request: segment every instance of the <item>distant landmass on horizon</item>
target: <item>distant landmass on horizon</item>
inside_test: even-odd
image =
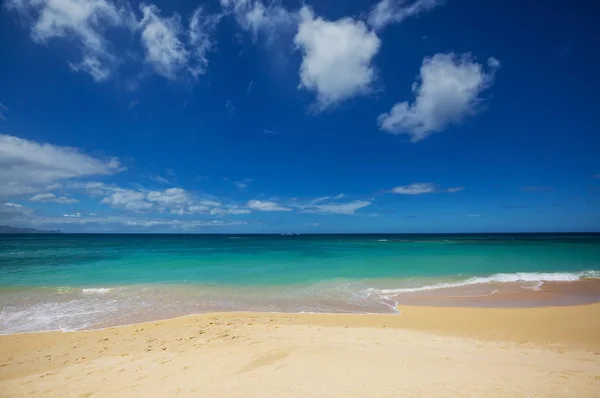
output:
[[[31,228],[21,228],[2,225],[0,225],[0,233],[25,233],[23,234],[30,233],[62,233],[62,231],[60,230],[39,230]]]

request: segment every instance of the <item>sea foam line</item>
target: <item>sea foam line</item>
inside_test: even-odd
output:
[[[406,293],[441,289],[467,286],[472,285],[494,283],[529,282],[562,282],[577,281],[583,279],[600,278],[600,271],[593,270],[574,273],[502,273],[496,274],[486,277],[473,277],[462,281],[437,284],[411,288],[378,289],[378,293],[385,295],[390,295],[402,293]]]

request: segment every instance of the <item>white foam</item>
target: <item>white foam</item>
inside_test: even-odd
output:
[[[486,277],[474,277],[461,281],[422,286],[420,287],[389,289],[378,289],[379,294],[388,295],[424,291],[458,287],[481,284],[498,283],[533,282],[562,282],[575,281],[587,278],[600,278],[600,271],[584,271],[576,273],[504,273],[496,274]]]
[[[82,294],[104,294],[109,292],[113,290],[112,288],[85,288],[83,289],[82,290]]]

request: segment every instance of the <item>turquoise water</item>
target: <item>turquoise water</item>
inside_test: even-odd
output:
[[[447,287],[520,282],[537,286],[545,281],[571,281],[600,275],[600,234],[522,235],[265,235],[133,235],[31,234],[27,235],[0,235],[0,332],[87,328],[189,313],[223,310],[237,310],[351,312],[393,312],[395,305],[393,295]]]

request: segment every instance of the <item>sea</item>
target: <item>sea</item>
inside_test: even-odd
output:
[[[94,329],[201,313],[229,311],[262,311],[266,312],[388,314],[400,313],[402,305],[535,306],[583,304],[600,301],[600,234],[441,234],[244,235],[154,234],[0,234],[0,334],[61,330],[65,331]]]

